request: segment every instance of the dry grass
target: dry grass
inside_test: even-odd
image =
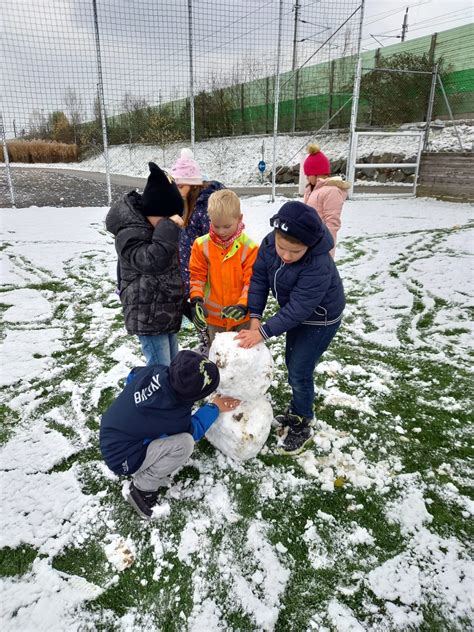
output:
[[[18,140],[7,142],[8,153],[10,162],[39,163],[71,162],[78,161],[78,145],[62,143],[54,141],[39,140]],[[0,162],[4,162],[4,157],[3,148],[0,144]]]

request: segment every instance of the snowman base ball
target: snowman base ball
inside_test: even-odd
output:
[[[255,457],[263,447],[269,435],[273,416],[272,407],[265,397],[251,401],[243,401],[233,412],[221,413],[216,421],[206,433],[206,437],[213,446],[232,459],[238,461],[244,461]]]

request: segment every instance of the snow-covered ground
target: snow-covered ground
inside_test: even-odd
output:
[[[96,449],[99,417],[131,367],[142,362],[138,345],[123,330],[119,304],[114,293],[115,255],[112,239],[104,229],[105,208],[35,208],[2,210],[2,392],[4,411],[0,474],[2,523],[0,552],[13,570],[2,570],[1,630],[18,632],[107,629],[125,630],[301,630],[336,631],[426,629],[468,629],[474,613],[473,569],[466,532],[474,507],[467,493],[471,478],[465,453],[470,394],[465,387],[472,343],[472,207],[423,199],[347,201],[337,256],[348,299],[344,325],[316,374],[318,402],[314,444],[295,461],[274,456],[275,440],[270,439],[260,458],[238,465],[209,447],[199,448],[166,496],[160,520],[144,526],[121,498],[121,482],[105,468]],[[259,241],[269,230],[268,219],[284,201],[258,197],[242,201],[247,233]],[[276,364],[271,396],[276,411],[288,395],[282,338],[269,344]],[[183,331],[182,344],[195,343],[191,331]]]
[[[273,141],[271,136],[248,136],[232,138],[219,138],[195,143],[195,156],[207,178],[217,179],[230,186],[259,185],[261,180],[257,166],[263,155],[267,165],[267,172],[271,171],[273,156]],[[144,177],[148,176],[148,161],[156,161],[159,165],[171,168],[178,157],[183,143],[168,145],[164,151],[161,147],[146,145],[114,146],[109,149],[110,172],[116,174]],[[323,151],[333,160],[346,159],[348,152],[348,133],[328,132],[321,132],[316,136],[299,136],[283,135],[278,137],[276,162],[279,167],[283,165],[293,166],[299,163],[301,157],[305,155],[305,148],[309,141],[317,141]],[[381,155],[386,152],[393,152],[413,159],[416,155],[418,146],[418,138],[401,136],[389,137],[360,137],[357,157],[361,158],[370,154]],[[430,148],[434,151],[459,151],[459,145],[454,127],[448,125],[431,130],[430,135]],[[78,163],[25,165],[20,163],[12,163],[12,167],[45,167],[75,169],[96,172],[105,172],[104,158],[102,154]],[[474,125],[459,123],[457,128],[465,148],[470,150],[474,142]],[[419,127],[413,126],[414,131],[420,131]],[[409,131],[406,126],[399,131]]]

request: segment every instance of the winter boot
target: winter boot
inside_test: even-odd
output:
[[[306,444],[309,442],[313,435],[312,430],[310,426],[311,418],[304,417],[291,413],[287,413],[288,431],[279,451],[280,454],[289,455],[296,455],[302,452]]]
[[[141,517],[147,520],[151,520],[153,515],[153,508],[157,502],[158,491],[148,492],[142,491],[135,487],[133,480],[130,485],[129,493],[127,499],[130,504]]]

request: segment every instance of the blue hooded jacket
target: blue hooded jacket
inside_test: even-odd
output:
[[[335,244],[325,225],[320,221],[318,238],[314,246],[309,248],[303,257],[295,263],[285,264],[276,252],[274,231],[267,235],[261,243],[257,259],[254,265],[248,297],[248,305],[251,317],[262,319],[270,289],[281,309],[259,328],[265,339],[279,335],[301,324],[320,326],[326,326],[337,322],[341,319],[345,304],[345,298],[342,282],[335,264],[329,253]]]
[[[112,404],[102,417],[100,429],[100,448],[107,466],[117,475],[129,475],[137,471],[145,459],[147,446],[153,440],[185,432],[191,434],[196,441],[202,438],[219,414],[219,408],[214,404],[207,404],[192,415],[193,401],[185,400],[172,389],[169,379],[168,367],[160,365],[135,368],[125,388]]]

